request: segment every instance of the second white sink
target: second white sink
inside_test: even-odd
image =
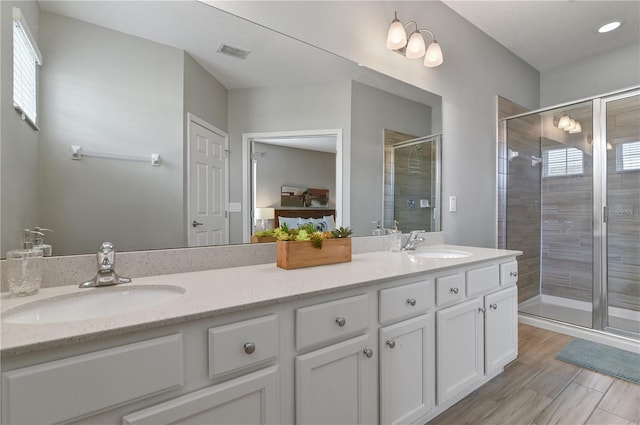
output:
[[[152,307],[180,298],[185,292],[183,288],[169,285],[130,285],[87,289],[83,292],[79,292],[34,302],[12,309],[2,315],[1,320],[6,323],[21,324],[38,324],[55,323],[108,317]]]

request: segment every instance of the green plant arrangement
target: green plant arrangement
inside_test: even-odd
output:
[[[310,241],[315,248],[321,249],[325,239],[342,238],[350,237],[353,231],[349,228],[341,227],[333,231],[322,232],[317,230],[313,224],[309,223],[296,229],[289,229],[286,223],[276,229],[264,231],[262,232],[271,232],[270,234],[260,235],[261,236],[275,236],[278,241]],[[257,232],[256,235],[257,237],[260,232]]]

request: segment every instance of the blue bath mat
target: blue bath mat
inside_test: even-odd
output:
[[[554,358],[570,363],[599,372],[635,383],[640,385],[640,354],[593,342],[580,339],[572,339]]]

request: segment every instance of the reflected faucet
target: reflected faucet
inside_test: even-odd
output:
[[[120,277],[115,271],[115,251],[112,242],[103,242],[97,254],[97,258],[98,270],[96,276],[92,279],[82,283],[78,286],[81,288],[108,286],[131,282],[131,279],[127,277]]]
[[[410,232],[407,240],[403,247],[400,249],[403,251],[410,250],[414,250],[416,249],[416,245],[421,242],[423,242],[426,240],[424,238],[419,236],[419,234],[425,232],[425,230],[415,230]]]

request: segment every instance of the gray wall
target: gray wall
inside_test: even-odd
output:
[[[600,55],[594,56],[540,74],[540,106],[545,107],[599,95],[633,86],[640,85],[640,44],[636,43],[613,50]]]
[[[350,141],[350,81],[346,80],[331,83],[301,86],[288,86],[254,89],[244,89],[230,90],[228,107],[230,148],[232,153],[230,160],[230,202],[242,202],[242,154],[242,133],[268,132],[302,130],[343,129],[343,140]],[[242,213],[231,213],[230,218],[230,243],[240,243],[242,232]],[[342,157],[349,161],[348,145]],[[349,185],[348,176],[343,176],[343,184]]]
[[[403,133],[424,136],[431,134],[431,108],[426,106],[363,84],[352,82],[352,98],[351,115],[352,119],[351,162],[351,199],[352,211],[358,211],[351,214],[351,225],[356,235],[370,235],[372,228],[372,221],[382,221],[383,208],[384,162],[384,130],[388,129]]]
[[[343,1],[329,2],[271,2],[247,1],[243,2],[215,2],[216,6],[347,58],[365,66],[439,95],[443,96],[443,197],[446,201],[451,194],[457,196],[459,210],[455,213],[443,212],[443,229],[447,243],[454,243],[492,247],[496,245],[497,224],[496,215],[496,93],[531,109],[537,109],[539,102],[539,73],[526,63],[440,2]],[[427,70],[420,61],[411,61],[386,49],[384,39],[389,23],[393,17],[395,9],[403,21],[418,20],[419,24],[434,31],[444,51],[444,64],[437,68]],[[332,22],[331,31],[327,30],[327,22]]]
[[[326,208],[335,208],[335,196],[336,180],[335,165],[336,157],[335,153],[330,153],[286,147],[262,143],[255,143],[254,151],[266,154],[258,158],[256,198],[257,207],[268,207],[281,208],[281,186],[289,186],[306,188],[329,189],[329,204]]]
[[[2,185],[1,191],[0,216],[3,222],[8,221],[19,225],[0,229],[0,258],[4,258],[7,251],[17,248],[21,238],[23,228],[31,228],[38,225],[38,148],[40,141],[37,133],[27,122],[22,120],[13,107],[13,40],[12,9],[14,5],[20,8],[35,38],[38,39],[39,27],[39,8],[35,2],[14,1],[1,1],[0,6],[0,76],[0,119],[1,123],[0,134],[0,181]]]
[[[101,241],[111,240],[119,250],[149,249],[183,245],[182,193],[183,179],[183,51],[50,13],[41,13],[41,46],[44,59],[42,70],[41,124],[40,177],[40,225],[54,230],[49,239],[56,255],[96,251]],[[86,151],[142,156],[159,153],[163,164],[159,167],[128,161],[87,158],[73,162],[70,157],[70,145],[80,145]],[[97,208],[108,209],[97,221],[92,213]],[[139,237],[142,233],[149,238],[141,245]],[[73,245],[67,236],[73,235]]]

